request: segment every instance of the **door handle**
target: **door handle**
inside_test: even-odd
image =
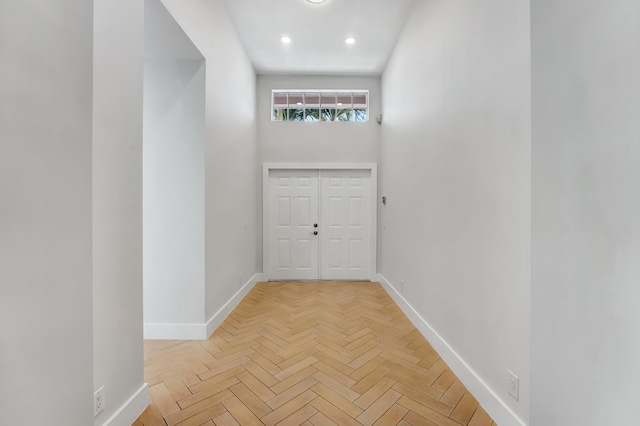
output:
[[[316,222],[313,226],[314,228],[318,228],[318,224]]]
[[[318,235],[318,231],[315,231],[311,234],[314,235]]]

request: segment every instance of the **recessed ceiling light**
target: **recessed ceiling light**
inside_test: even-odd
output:
[[[324,2],[327,0],[306,0],[310,3],[315,4],[319,4]]]
[[[281,38],[281,42],[285,44],[290,44],[292,40],[289,36],[282,36]]]
[[[295,105],[301,106],[304,104],[301,102],[297,102],[297,104]]]
[[[356,41],[357,40],[353,37],[349,37],[345,39],[345,43],[348,44],[354,44]]]

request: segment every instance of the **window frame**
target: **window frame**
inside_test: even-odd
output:
[[[271,103],[270,114],[272,122],[340,122],[365,123],[370,121],[370,91],[367,89],[271,89]],[[338,101],[338,96],[347,94],[351,95],[351,110],[357,110],[353,107],[354,95],[365,95],[366,99],[365,114],[365,120],[307,120],[306,95],[311,95],[318,94],[320,102],[318,108],[318,114],[321,115],[323,110],[322,103],[322,95],[327,93],[335,94],[335,102],[331,108],[326,109],[337,111],[339,102]],[[288,115],[289,111],[292,110],[289,99],[291,94],[296,95],[302,95],[303,102],[298,109],[303,111],[303,116],[301,120],[289,120]],[[274,113],[276,104],[275,100],[276,94],[287,94],[287,99],[286,104],[287,108],[277,108],[286,110],[287,115],[286,119],[278,120]],[[364,108],[356,108],[361,111]]]

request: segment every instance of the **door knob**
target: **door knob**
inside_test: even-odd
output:
[[[318,231],[314,231],[313,234],[314,235],[318,235]]]
[[[314,228],[318,228],[318,224],[316,222],[313,226]]]

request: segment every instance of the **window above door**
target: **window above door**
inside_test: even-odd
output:
[[[368,90],[272,90],[272,121],[316,122],[320,121],[335,122],[368,122],[368,108],[369,94]]]

